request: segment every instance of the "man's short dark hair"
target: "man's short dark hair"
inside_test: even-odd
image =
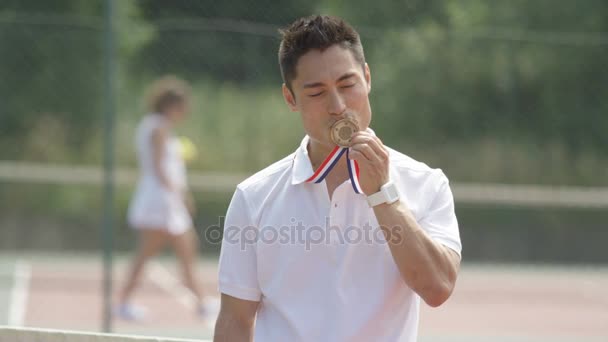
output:
[[[353,55],[356,61],[360,63],[363,69],[365,63],[365,59],[360,37],[356,30],[341,18],[330,16],[313,15],[312,16],[300,18],[285,28],[280,30],[282,38],[279,49],[278,55],[282,78],[289,90],[292,90],[291,83],[296,77],[296,66],[300,57],[311,50],[318,50],[323,51],[334,45],[338,45],[350,51]]]

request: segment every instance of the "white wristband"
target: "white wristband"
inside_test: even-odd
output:
[[[374,207],[380,204],[386,203],[391,204],[399,200],[400,196],[397,186],[391,181],[388,182],[381,187],[379,191],[371,195],[367,196],[367,202],[370,207]]]

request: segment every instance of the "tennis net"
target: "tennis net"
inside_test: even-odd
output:
[[[28,328],[4,326],[0,326],[0,342],[195,342],[210,342],[207,340],[180,339],[160,337],[142,336],[129,335],[107,334],[62,330]]]

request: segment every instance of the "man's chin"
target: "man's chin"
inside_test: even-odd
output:
[[[309,143],[309,144],[312,143],[316,145],[325,147],[329,148],[333,148],[335,145],[331,140],[329,136],[328,137],[324,137],[318,138],[320,137],[314,137],[309,135],[310,142]]]

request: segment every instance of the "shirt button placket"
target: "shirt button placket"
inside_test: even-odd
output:
[[[335,190],[331,200],[330,215],[328,234],[331,234],[328,241],[333,245],[339,244],[340,238],[336,235],[341,233],[341,226],[340,211],[339,204],[341,201],[341,186],[338,186]]]

